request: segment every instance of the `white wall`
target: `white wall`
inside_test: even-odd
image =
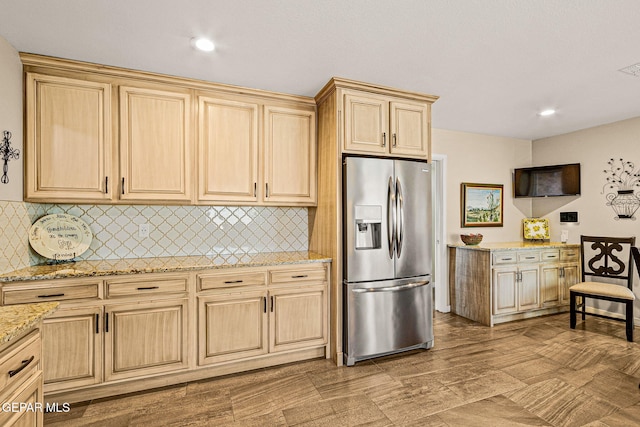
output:
[[[532,146],[533,165],[548,165],[568,163],[581,163],[581,195],[573,197],[558,197],[533,200],[533,215],[549,218],[552,240],[558,240],[562,229],[569,230],[569,242],[579,243],[579,235],[624,236],[635,235],[640,240],[640,210],[635,213],[636,220],[617,220],[611,207],[607,205],[606,192],[602,192],[607,176],[603,171],[608,168],[607,162],[612,158],[635,162],[637,172],[640,167],[640,117],[548,138],[533,141]],[[560,224],[559,215],[560,211],[578,211],[579,224]]]
[[[484,235],[483,242],[510,242],[522,240],[522,219],[531,216],[531,199],[514,199],[512,188],[512,172],[515,167],[529,166],[532,160],[531,153],[531,141],[527,140],[437,129],[432,129],[432,153],[447,156],[446,196],[447,200],[446,212],[447,218],[447,243],[461,243],[459,235],[463,233],[480,233]],[[460,186],[462,182],[500,184],[504,186],[503,192],[504,196],[503,227],[483,227],[461,228]]]
[[[10,160],[8,164],[8,170],[9,184],[0,183],[0,200],[13,201],[23,201],[23,163],[24,159],[23,144],[23,123],[22,94],[23,90],[22,81],[22,65],[18,53],[4,38],[0,37],[0,143],[2,140],[3,132],[7,130],[12,133],[11,141],[11,147],[20,150],[20,156],[18,160]],[[0,176],[3,174],[0,166]],[[4,163],[0,160],[0,165]]]

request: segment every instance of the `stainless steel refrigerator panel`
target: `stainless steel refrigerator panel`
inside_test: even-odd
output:
[[[392,209],[394,185],[393,160],[349,157],[345,159],[344,172],[345,196],[344,200],[345,218],[345,241],[346,273],[345,277],[348,282],[356,282],[376,280],[393,279],[395,272],[393,252],[393,215],[389,216],[388,212],[394,213]]]
[[[345,284],[347,338],[345,350],[345,363],[350,367],[357,361],[414,348],[431,348],[433,344],[433,334],[432,319],[433,313],[432,294],[433,286],[430,282],[430,275],[411,279],[353,284]]]
[[[396,278],[419,276],[431,273],[431,185],[429,169],[430,164],[411,161],[395,160],[395,179],[397,203],[396,222],[396,254],[397,258],[395,270]]]

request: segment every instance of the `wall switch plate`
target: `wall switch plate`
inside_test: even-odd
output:
[[[568,241],[569,235],[569,231],[567,230],[561,230],[561,235],[560,239],[562,243],[566,243]]]
[[[150,227],[148,223],[142,223],[144,224],[139,224],[138,232],[138,236],[141,238],[145,238],[149,237],[150,229]]]

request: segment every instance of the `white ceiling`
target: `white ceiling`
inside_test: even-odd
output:
[[[633,0],[194,0],[0,0],[0,35],[20,51],[42,54],[313,97],[333,75],[441,96],[433,108],[433,127],[437,128],[530,139],[556,135],[640,115],[640,78],[624,74],[616,70],[640,62],[640,2]],[[203,35],[213,37],[218,48],[212,55],[195,51],[190,47],[190,38]],[[536,115],[539,110],[552,107],[559,113],[546,119]]]

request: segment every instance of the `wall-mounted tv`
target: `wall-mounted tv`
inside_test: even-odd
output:
[[[570,164],[522,168],[518,168],[514,170],[514,197],[518,198],[525,197],[545,197],[556,196],[579,195],[581,190],[580,177],[580,163]]]

